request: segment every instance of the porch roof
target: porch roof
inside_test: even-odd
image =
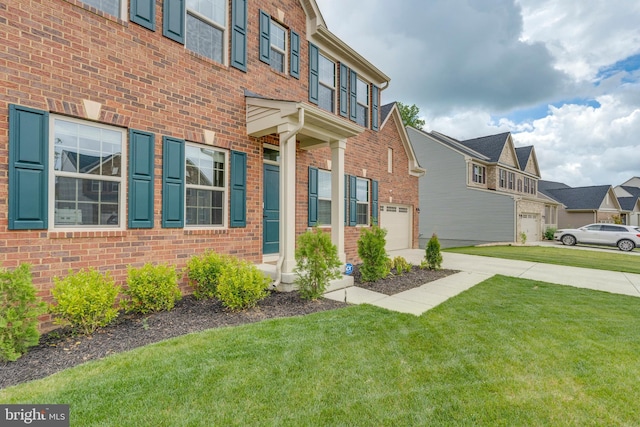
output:
[[[364,131],[363,127],[320,108],[314,105],[303,102],[271,99],[245,91],[247,132],[249,136],[258,137],[285,132],[300,125],[300,117],[299,110],[303,111],[302,127],[297,131],[297,140],[301,143],[300,148],[307,149],[328,145],[330,142],[344,140],[358,135]]]

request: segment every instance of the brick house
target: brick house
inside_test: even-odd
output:
[[[284,285],[293,280],[295,238],[313,224],[328,228],[343,261],[357,261],[356,242],[362,228],[376,221],[395,227],[398,210],[402,210],[405,241],[393,244],[417,247],[418,178],[422,174],[394,104],[382,107],[379,98],[391,79],[329,31],[314,0],[210,0],[194,3],[182,0],[29,0],[1,3],[0,33],[5,50],[0,60],[0,155],[4,159],[0,187],[4,209],[0,210],[0,258],[3,267],[13,268],[22,262],[30,263],[40,295],[48,300],[53,277],[66,275],[68,270],[92,267],[111,272],[117,282],[125,282],[127,265],[140,266],[146,262],[167,262],[181,269],[192,255],[211,249],[258,263],[277,260]]]

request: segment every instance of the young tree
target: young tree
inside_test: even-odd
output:
[[[419,113],[420,114],[419,108],[414,104],[410,106],[404,104],[400,102],[396,102],[401,115],[404,126],[411,126],[418,129],[422,129],[425,124],[425,120],[420,119]]]

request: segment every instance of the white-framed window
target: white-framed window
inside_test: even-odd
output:
[[[530,179],[526,177],[524,179],[524,193],[529,193],[530,191]]]
[[[369,211],[369,179],[356,178],[356,211],[357,209],[356,218],[356,225],[368,225],[370,216]]]
[[[507,174],[506,170],[502,169],[499,169],[499,184],[500,188],[506,188],[507,184]]]
[[[282,73],[286,73],[287,32],[284,28],[271,19],[270,28],[270,64],[273,69]]]
[[[185,192],[186,226],[207,227],[226,227],[227,195],[227,152],[222,150],[196,144],[187,143],[185,150],[186,171],[185,176]]]
[[[515,173],[513,172],[509,172],[508,175],[508,189],[513,190],[515,190]]]
[[[331,171],[318,170],[318,225],[322,226],[325,225],[331,225]]]
[[[356,122],[360,125],[364,127],[368,127],[369,121],[369,85],[365,82],[359,78],[357,78],[357,99],[356,118]]]
[[[393,173],[393,150],[392,148],[388,148],[388,173]]]
[[[318,97],[318,105],[319,107],[331,112],[335,112],[335,101],[336,79],[336,64],[326,57],[319,53],[319,74]]]
[[[473,164],[473,170],[472,181],[475,183],[481,184],[485,184],[486,180],[486,169],[484,166],[476,165],[478,164]]]
[[[124,196],[125,170],[126,160],[123,148],[126,137],[125,130],[110,126],[74,119],[53,116],[51,130],[51,175],[49,192],[52,203],[50,207],[50,217],[54,218],[52,228],[120,228],[124,226]]]
[[[187,0],[186,7],[186,48],[192,51],[209,58],[224,65],[226,56],[225,47],[227,20],[227,0]]]
[[[80,0],[84,3],[97,9],[114,16],[122,19],[126,10],[126,0]]]
[[[517,190],[518,192],[522,192],[522,188],[523,184],[522,179],[519,178],[517,182],[517,188],[518,186]]]

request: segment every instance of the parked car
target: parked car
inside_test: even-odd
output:
[[[577,229],[563,229],[557,230],[554,234],[554,240],[562,242],[564,245],[587,244],[591,244],[611,246],[616,246],[622,251],[631,251],[640,246],[640,228],[635,226],[631,226],[612,224],[590,224]]]

